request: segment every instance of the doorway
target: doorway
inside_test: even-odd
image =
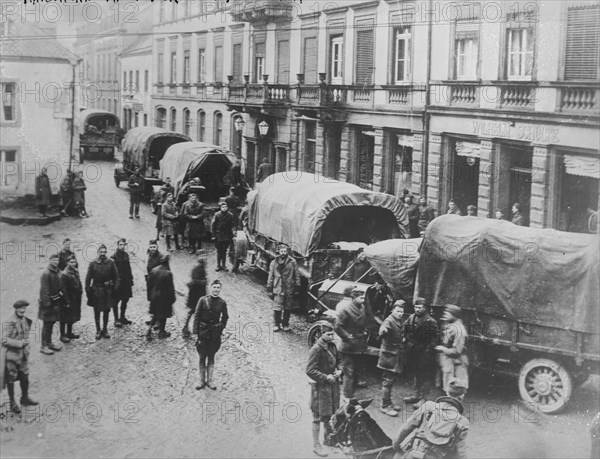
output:
[[[450,186],[450,198],[454,200],[456,204],[465,215],[467,206],[473,205],[477,208],[479,185],[479,172],[480,166],[479,151],[480,145],[479,143],[456,140],[451,143],[451,157],[447,174],[447,179]]]

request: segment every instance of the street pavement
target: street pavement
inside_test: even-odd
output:
[[[222,296],[228,303],[230,318],[216,362],[215,380],[218,390],[195,390],[197,378],[197,356],[192,340],[183,340],[180,332],[187,311],[185,305],[186,285],[195,257],[184,251],[170,253],[178,298],[174,317],[167,322],[171,338],[146,342],[144,321],[148,318],[144,281],[147,243],[155,237],[155,218],[148,205],[142,204],[141,219],[128,219],[129,196],[123,185],[117,189],[112,178],[114,163],[97,161],[82,165],[87,182],[86,202],[90,218],[68,218],[44,227],[0,225],[2,247],[0,311],[3,317],[12,312],[12,302],[23,297],[31,303],[27,316],[35,320],[36,342],[32,344],[31,393],[41,406],[25,410],[19,417],[7,412],[7,393],[2,394],[0,445],[5,457],[313,457],[308,379],[304,373],[308,348],[305,340],[310,326],[302,316],[292,316],[292,333],[273,333],[270,301],[265,292],[266,276],[254,268],[244,266],[239,274],[215,272],[216,252],[211,244],[206,244],[209,280],[220,279],[223,283]],[[39,353],[39,332],[42,324],[36,321],[40,274],[48,262],[42,255],[58,250],[65,236],[72,239],[83,279],[100,243],[106,244],[112,254],[119,238],[127,237],[135,281],[134,296],[129,303],[128,316],[135,324],[119,329],[109,326],[110,340],[96,341],[92,310],[82,302],[82,321],[75,326],[83,338],[63,346],[63,350],[50,357]],[[576,391],[566,412],[551,417],[528,409],[519,402],[515,380],[475,374],[466,401],[466,413],[472,422],[468,442],[471,457],[589,457],[587,423],[599,410],[599,378],[593,377]],[[399,418],[390,418],[378,412],[380,375],[373,358],[364,358],[360,367],[370,386],[357,394],[361,398],[375,398],[369,411],[391,438],[402,423],[413,411],[407,406]],[[410,392],[404,380],[394,388],[397,398]],[[330,449],[330,456],[342,457],[341,452]],[[162,238],[159,249],[167,251]]]

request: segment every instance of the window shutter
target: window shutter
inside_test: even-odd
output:
[[[278,59],[277,78],[277,82],[281,84],[289,84],[289,68],[290,64],[289,57],[289,51],[290,49],[288,40],[283,40],[278,42]]]
[[[241,83],[242,79],[242,44],[233,44],[233,64],[232,68],[233,82],[237,83]]]
[[[218,45],[215,49],[215,83],[223,83],[223,47]]]
[[[373,28],[362,28],[357,30],[356,41],[356,84],[361,85],[371,85],[372,83],[373,68],[374,64],[374,32]]]
[[[307,84],[317,84],[317,37],[308,37],[304,39],[304,61],[303,65],[305,82]]]
[[[565,80],[597,80],[599,76],[599,56],[600,48],[599,44],[600,38],[600,9],[598,4],[590,4],[583,6],[569,7],[567,11],[567,34],[565,60]]]

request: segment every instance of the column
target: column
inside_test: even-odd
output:
[[[429,202],[435,206],[437,202],[437,210],[444,209],[445,205],[443,201],[440,178],[442,178],[440,173],[442,160],[441,153],[441,135],[432,133],[429,136],[429,148],[427,174],[427,187],[426,194]],[[413,185],[417,185],[413,176]]]
[[[529,227],[540,228],[547,226],[548,205],[547,204],[549,173],[548,174],[549,156],[549,150],[547,145],[538,145],[533,146],[532,174],[531,195],[530,204]]]
[[[483,217],[494,218],[493,199],[492,186],[494,182],[495,178],[492,159],[494,145],[490,139],[485,139],[480,141],[479,185],[478,190],[477,215]]]
[[[350,178],[351,156],[350,150],[351,148],[351,137],[352,131],[349,125],[344,125],[342,129],[341,137],[340,160],[339,181],[346,181]]]
[[[315,175],[324,175],[324,161],[325,155],[324,148],[325,140],[324,129],[324,125],[322,121],[318,121],[316,125],[316,137],[315,160],[314,171]]]
[[[417,194],[421,195],[420,188],[421,188],[422,178],[424,176],[423,165],[423,133],[421,132],[413,131],[413,142],[412,165],[412,174],[411,172],[412,182],[409,184],[405,184],[405,188],[406,186],[412,194],[415,194],[415,190],[417,190]]]
[[[373,177],[373,191],[383,191],[384,184],[383,177],[383,155],[384,157],[383,146],[384,141],[383,138],[384,132],[382,128],[375,128],[374,145]]]

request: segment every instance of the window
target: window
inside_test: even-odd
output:
[[[598,80],[599,76],[600,30],[600,6],[596,3],[569,7],[567,11],[567,23],[565,61],[565,71],[564,78],[569,81],[578,80]]]
[[[16,116],[16,92],[17,88],[16,83],[12,82],[8,82],[6,83],[2,83],[2,115],[1,120],[3,123],[8,122],[15,122],[17,117]]]
[[[509,79],[528,80],[532,78],[533,73],[534,51],[534,30],[533,26],[535,19],[532,14],[524,13],[517,13],[507,15],[508,20],[506,36],[506,77]]]
[[[242,43],[237,43],[233,45],[232,62],[232,74],[234,83],[242,83]]]
[[[123,90],[126,90],[127,88],[127,73],[125,70],[123,73]]]
[[[177,67],[176,69],[177,63],[177,59],[176,52],[172,52],[171,54],[170,69],[170,83],[172,84],[176,84],[177,82]]]
[[[219,112],[215,112],[214,117],[214,144],[217,145],[221,145],[222,141],[222,127],[223,115]]]
[[[166,119],[167,115],[166,110],[164,107],[158,107],[156,110],[156,116],[155,123],[156,127],[163,128],[167,127],[166,126]]]
[[[456,79],[476,79],[478,72],[478,44],[479,24],[471,21],[467,22],[456,22],[455,37],[455,66],[454,73]]]
[[[144,91],[147,92],[148,92],[149,86],[149,72],[150,71],[146,70],[144,72]]]
[[[135,93],[135,88],[132,87],[134,83],[133,75],[133,71],[129,71],[129,95],[133,96],[134,91]]]
[[[190,83],[190,51],[184,51],[184,56],[183,83],[188,84]],[[185,2],[188,3],[190,2]]]
[[[394,74],[394,83],[406,82],[411,80],[410,69],[411,45],[411,31],[410,27],[400,27],[395,30],[394,55],[394,66],[393,70]]]
[[[162,23],[164,20],[164,5],[162,2],[159,6],[159,23]]]
[[[206,68],[205,53],[205,49],[199,49],[198,52],[198,83],[205,83],[206,79]]]
[[[177,128],[177,119],[176,121],[177,116],[177,112],[175,108],[173,106],[170,111],[170,129],[171,131],[176,132]]]
[[[343,70],[343,36],[338,36],[333,38],[332,37],[331,48],[331,68],[330,72],[331,78],[331,82],[334,84],[342,84]]]
[[[184,134],[189,136],[191,123],[190,112],[187,108],[183,110],[183,132]]]
[[[316,139],[316,122],[305,122],[305,146],[304,169],[305,171],[311,173],[315,172]]]
[[[187,0],[189,1],[184,1],[184,17],[187,17],[191,15],[191,7],[192,1],[191,1]]]
[[[355,59],[356,65],[356,84],[363,85],[371,85],[374,65],[374,31],[372,27],[368,28],[359,28],[356,33],[356,55]]]
[[[1,184],[4,186],[10,186],[18,184],[18,176],[16,168],[16,162],[17,150],[15,149],[5,150],[0,150],[0,170],[2,171]]]
[[[304,55],[303,64],[304,80],[306,84],[317,84],[317,59],[318,55],[317,42],[317,37],[304,37]]]
[[[197,140],[201,142],[205,141],[205,123],[206,115],[204,111],[200,110],[197,113]]]
[[[135,91],[138,92],[140,91],[140,85],[139,72],[140,71],[136,70],[135,75]]]
[[[157,66],[158,70],[158,83],[163,83],[164,81],[164,54],[159,52],[158,57],[158,62]]]
[[[290,65],[289,40],[279,40],[278,43],[278,47],[277,54],[278,52],[277,73],[277,82],[281,84],[289,84]]]
[[[215,59],[214,63],[215,67],[215,71],[214,73],[215,79],[214,79],[216,83],[221,83],[223,80],[223,46],[215,46]]]
[[[148,116],[147,114],[143,114],[143,120],[144,126],[148,126]]]
[[[255,59],[254,64],[255,62],[254,71],[253,82],[258,83],[262,80],[262,76],[265,72],[265,50],[266,46],[264,42],[262,43],[255,43]]]

